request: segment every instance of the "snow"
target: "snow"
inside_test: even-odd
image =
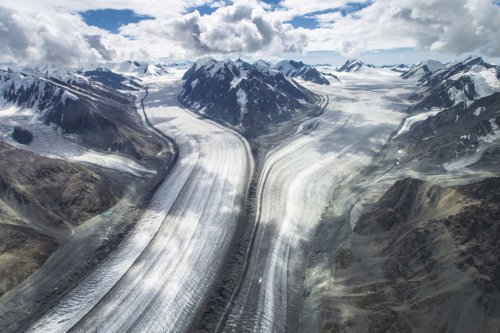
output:
[[[484,67],[475,65],[471,68],[472,69],[465,74],[470,76],[474,82],[474,87],[477,94],[479,98],[482,97],[488,96],[496,92],[500,92],[500,82],[497,78],[496,73],[497,75],[495,68],[485,69]]]
[[[139,61],[127,61],[116,63],[108,63],[103,66],[108,69],[124,75],[138,77],[159,76],[168,74],[168,71],[163,64],[151,64],[147,62]],[[93,70],[100,67],[94,65],[92,66],[87,66],[86,70]]]
[[[260,59],[258,60],[254,63],[254,65],[267,68],[270,67],[270,64],[263,60]]]
[[[495,118],[489,120],[492,130],[493,133],[487,133],[489,134],[485,137],[482,137],[479,139],[487,143],[492,143],[500,139],[500,127],[497,125],[496,120]]]
[[[65,90],[62,95],[61,97],[61,101],[64,105],[65,104],[67,99],[70,99],[72,101],[76,101],[80,98],[78,97],[72,93],[66,90]]]
[[[412,116],[406,118],[402,126],[394,137],[394,139],[409,131],[413,125],[417,123],[425,120],[430,117],[434,116],[440,112],[442,110],[430,110],[432,111],[425,112]]]
[[[196,79],[192,81],[191,83],[191,87],[193,90],[196,86],[198,82],[198,79]]]
[[[455,105],[464,101],[467,101],[468,99],[464,91],[466,90],[468,91],[469,90],[469,86],[467,85],[465,89],[458,89],[454,87],[448,90],[448,95],[451,101],[453,101],[453,105]]]
[[[297,70],[296,69],[290,62],[289,60],[284,60],[279,62],[273,67],[276,69],[280,70],[283,74],[288,75],[293,71]]]
[[[456,158],[450,161],[443,164],[443,168],[448,172],[457,171],[465,168],[479,161],[483,155],[484,151],[492,144],[500,139],[500,129],[496,122],[495,118],[489,120],[492,129],[492,133],[488,133],[488,135],[484,136],[478,138],[479,142],[480,149],[476,149],[472,154],[470,154]],[[460,136],[460,139],[470,140],[470,134]]]
[[[355,176],[372,160],[373,152],[378,151],[401,121],[404,115],[401,111],[407,107],[406,96],[415,89],[414,82],[403,81],[394,71],[373,69],[374,75],[366,73],[340,73],[343,82],[330,87],[304,83],[306,87],[316,92],[329,96],[330,103],[321,116],[306,121],[284,141],[267,153],[257,187],[256,218],[258,225],[246,275],[239,293],[232,299],[231,306],[227,308],[228,318],[225,329],[246,332],[281,332],[285,330],[288,310],[303,298],[301,289],[294,286],[303,284],[302,269],[307,251],[304,247],[310,240],[332,193],[339,186],[346,183]]]
[[[443,64],[441,62],[433,60],[429,60],[422,62],[422,65],[426,65],[428,69],[432,72],[434,72],[438,70],[443,67]]]
[[[239,122],[241,123],[243,121],[244,117],[247,112],[247,96],[246,92],[242,89],[240,87],[237,92],[237,101],[240,107],[240,115]]]
[[[474,116],[479,116],[481,113],[482,112],[485,110],[485,107],[479,107],[473,112]]]
[[[465,95],[465,91],[470,91],[470,89],[474,88],[475,94],[474,99],[476,99],[490,95],[500,91],[500,80],[497,79],[495,67],[488,69],[480,65],[475,65],[468,71],[464,72],[460,72],[449,78],[450,81],[455,81],[465,76],[470,77],[474,83],[473,88],[468,85],[462,90],[454,87],[448,90],[448,94],[450,98],[454,103],[455,105],[461,102],[465,102],[469,103],[472,101]],[[445,71],[448,66],[442,70]]]
[[[477,151],[472,154],[463,157],[457,158],[443,164],[443,168],[448,172],[456,171],[462,169],[475,163],[480,159],[482,155],[482,151]]]

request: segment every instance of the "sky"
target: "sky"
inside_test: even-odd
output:
[[[200,57],[231,58],[242,57],[248,60],[264,59],[272,61],[287,58],[302,60],[311,64],[326,63],[338,65],[350,58],[357,58],[376,65],[405,63],[410,64],[426,59],[435,59],[445,62],[470,55],[479,55],[492,62],[500,65],[500,0],[219,0],[5,0],[0,5],[0,63],[29,64],[38,63],[72,66],[123,60],[168,61],[194,60]]]

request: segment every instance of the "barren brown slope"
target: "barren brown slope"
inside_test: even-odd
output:
[[[0,143],[0,291],[0,295],[14,287],[40,267],[57,247],[57,243],[71,233],[72,228],[113,206],[121,194],[106,177],[88,169],[86,165],[42,157],[26,151],[15,148],[5,143]]]
[[[332,286],[324,293],[323,300],[324,311],[321,326],[324,332],[497,332],[500,322],[500,268],[498,264],[500,253],[500,178],[490,178],[472,185],[444,188],[415,178],[407,178],[394,183],[375,204],[367,208],[358,221],[349,240],[338,249],[332,261],[333,277]]]

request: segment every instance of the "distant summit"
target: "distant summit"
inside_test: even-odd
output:
[[[302,79],[302,80],[318,84],[325,85],[330,85],[329,80],[322,75],[317,69],[309,65],[304,64],[303,62],[299,62],[292,60],[284,60],[277,63],[274,68],[280,71],[285,75],[289,77]],[[334,78],[338,80],[335,76]]]
[[[356,72],[370,68],[375,68],[375,66],[373,65],[363,63],[363,62],[356,59],[352,59],[350,60],[349,60],[342,66],[338,69],[338,72]]]

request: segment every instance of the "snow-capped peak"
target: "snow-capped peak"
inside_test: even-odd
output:
[[[345,64],[339,68],[338,69],[339,72],[356,72],[362,69],[372,68],[376,67],[375,66],[363,63],[362,61],[355,59],[349,59],[351,60],[347,60]]]

